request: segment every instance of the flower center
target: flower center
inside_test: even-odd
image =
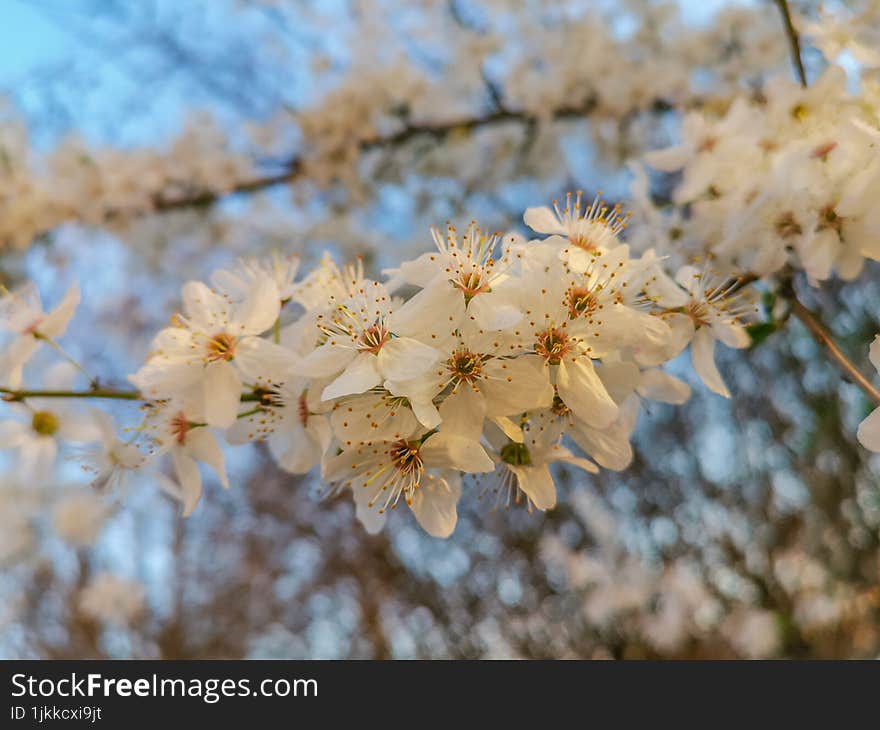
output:
[[[547,364],[558,365],[571,349],[570,338],[561,329],[552,327],[538,334],[536,338],[535,352],[546,360]]]
[[[233,336],[225,332],[220,332],[209,339],[206,346],[206,355],[208,362],[229,361],[234,360],[237,343],[237,339]]]
[[[390,337],[390,332],[383,326],[377,323],[365,329],[360,336],[357,347],[361,351],[377,354],[385,343]]]
[[[684,308],[685,312],[693,321],[697,326],[707,324],[710,316],[710,307],[705,302],[697,301],[690,301]]]
[[[598,246],[587,236],[584,234],[575,234],[569,238],[570,243],[574,246],[589,252],[594,252],[598,250]]]
[[[490,291],[489,281],[485,281],[482,273],[480,269],[476,268],[467,273],[461,273],[456,281],[454,281],[454,285],[462,291],[467,304],[476,295]]]
[[[32,421],[32,430],[41,436],[52,436],[56,434],[59,429],[60,425],[58,417],[53,413],[49,411],[38,411],[33,414]]]
[[[190,424],[184,412],[181,411],[172,418],[170,422],[170,431],[178,445],[183,445],[186,440],[187,434],[190,428]]]
[[[587,288],[575,288],[568,291],[566,295],[566,301],[569,311],[569,315],[571,319],[575,319],[580,316],[587,316],[595,312],[599,307],[599,302],[597,296]]]
[[[407,476],[411,476],[415,475],[423,470],[422,460],[419,453],[419,446],[417,442],[409,442],[405,440],[401,440],[393,443],[390,447],[389,454],[393,465],[398,471]]]
[[[41,317],[35,320],[21,331],[23,335],[30,335],[34,336],[38,335],[38,329],[43,322],[43,318]]]
[[[525,444],[513,442],[509,442],[500,450],[500,456],[503,462],[516,466],[529,466],[532,462],[528,448]]]
[[[483,362],[481,356],[474,353],[466,349],[459,349],[452,352],[452,356],[447,361],[446,367],[459,382],[466,382],[471,383],[482,377],[482,366]]]

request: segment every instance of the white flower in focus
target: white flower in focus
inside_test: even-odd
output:
[[[423,339],[438,338],[447,331],[446,317],[409,308],[410,301],[395,312],[391,298],[385,286],[376,281],[364,280],[353,295],[338,303],[330,314],[317,316],[317,325],[326,341],[297,363],[292,372],[311,377],[335,377],[322,393],[322,399],[327,400],[365,392],[388,381],[408,381],[419,377],[435,363],[439,355],[436,350],[415,338],[417,332]]]
[[[741,290],[741,280],[724,275],[705,266],[700,271],[689,265],[679,270],[675,280],[689,292],[689,299],[680,312],[664,316],[672,329],[678,332],[684,340],[691,339],[691,356],[694,369],[707,387],[715,393],[730,398],[730,393],[716,366],[714,354],[716,340],[732,348],[741,349],[749,346],[751,341],[745,326],[758,309]]]
[[[449,321],[453,330],[465,316],[478,327],[487,330],[499,330],[513,325],[523,316],[512,300],[500,297],[497,291],[499,285],[508,280],[508,262],[505,256],[495,259],[500,235],[489,235],[472,222],[460,240],[455,227],[449,224],[445,236],[437,229],[431,229],[437,252],[425,253],[413,261],[405,262],[397,269],[385,271],[392,277],[387,286],[391,292],[403,284],[417,285],[423,289],[406,304],[415,317],[417,313],[436,317],[438,313],[450,312]]]
[[[861,422],[858,428],[857,435],[859,442],[867,449],[874,452],[880,452],[880,408],[877,408],[866,418]],[[871,345],[869,352],[869,357],[872,364],[876,369],[880,370],[880,335],[876,335]]]
[[[265,441],[273,458],[284,471],[294,474],[304,474],[320,463],[332,439],[331,428],[326,415],[328,405],[320,400],[323,383],[311,384],[305,378],[293,378],[266,393],[261,405],[254,408],[251,414],[240,418],[226,433],[227,440],[234,445],[254,441]]]
[[[620,206],[608,207],[601,198],[601,193],[596,195],[590,206],[582,209],[582,194],[579,190],[574,198],[571,193],[566,194],[566,207],[560,210],[557,201],[553,201],[553,207],[535,207],[527,209],[524,215],[524,221],[533,231],[554,236],[561,236],[567,240],[567,244],[561,253],[563,258],[572,270],[581,273],[585,272],[598,253],[611,250],[622,244],[617,236],[625,229],[628,215],[622,215]]]
[[[552,464],[558,462],[568,463],[592,474],[598,473],[599,469],[593,462],[577,456],[560,444],[558,435],[543,431],[539,428],[531,429],[527,426],[523,429],[524,441],[520,442],[511,439],[493,438],[495,448],[492,455],[496,465],[494,473],[489,479],[486,489],[496,492],[498,502],[507,507],[524,502],[531,513],[533,508],[544,511],[554,508],[557,500],[555,485],[550,469]]]
[[[0,351],[0,385],[15,389],[21,385],[24,364],[34,355],[42,341],[56,338],[63,334],[80,301],[79,289],[75,284],[70,287],[59,305],[48,313],[44,312],[37,287],[31,281],[12,292],[5,292],[0,300],[0,331],[14,335],[12,341]]]
[[[102,623],[121,625],[131,624],[141,616],[145,607],[145,598],[143,585],[136,581],[123,579],[108,573],[99,573],[83,589],[79,597],[79,608],[87,616]]]
[[[204,423],[202,413],[196,404],[172,400],[155,406],[148,415],[143,429],[152,441],[152,455],[156,457],[166,453],[170,455],[177,481],[168,480],[164,484],[164,489],[182,504],[184,517],[189,516],[198,504],[202,491],[202,479],[197,462],[203,462],[213,469],[225,489],[229,486],[223,453],[213,433]]]
[[[269,386],[285,379],[292,357],[287,350],[259,336],[273,326],[280,312],[280,296],[273,278],[263,277],[253,281],[245,298],[234,301],[199,282],[188,282],[183,289],[183,316],[175,317],[175,326],[164,329],[155,338],[151,355],[138,372],[128,378],[148,398],[161,401],[178,395],[199,399],[208,425],[224,428],[235,423],[244,384],[254,388]]]
[[[368,443],[345,451],[327,461],[323,470],[324,480],[352,490],[359,518],[369,532],[378,532],[384,524],[385,512],[396,507],[401,498],[407,503],[425,531],[436,537],[449,537],[457,522],[457,505],[461,492],[461,475],[457,472],[480,473],[493,471],[494,464],[479,443],[443,431],[425,437],[391,442]]]

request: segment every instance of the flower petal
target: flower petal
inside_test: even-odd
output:
[[[382,379],[378,368],[377,357],[369,352],[362,352],[357,355],[340,375],[322,391],[322,400],[329,400],[346,395],[362,393],[381,383]]]
[[[577,417],[596,428],[605,428],[615,420],[618,414],[618,406],[611,398],[588,357],[580,356],[573,361],[564,359],[557,368],[557,386],[561,398]]]
[[[235,423],[238,412],[242,388],[242,383],[236,370],[227,362],[220,362],[209,365],[205,370],[205,375],[203,383],[203,390],[205,421],[209,425],[225,429]]]
[[[880,452],[880,408],[873,411],[868,417],[861,422],[858,428],[857,435],[859,442],[866,448],[874,452]]]
[[[436,477],[427,474],[422,477],[418,488],[414,492],[410,503],[410,507],[422,528],[433,537],[448,538],[453,532],[457,522],[457,505],[461,492],[461,479],[458,475],[454,475],[447,479]]]
[[[390,340],[383,345],[376,358],[378,362],[378,368],[384,379],[395,381],[406,381],[419,377],[432,367],[441,354],[433,348],[409,337],[399,337]]]
[[[430,436],[419,450],[425,466],[456,469],[469,473],[485,473],[494,471],[495,464],[479,443],[454,434],[442,432]]]
[[[702,326],[697,331],[691,343],[691,358],[694,369],[705,385],[712,391],[729,399],[730,393],[715,363],[714,355],[715,345],[715,340],[708,328]]]

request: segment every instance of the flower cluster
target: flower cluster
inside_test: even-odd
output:
[[[675,202],[688,210],[676,231],[719,258],[763,276],[777,271],[787,264],[804,270],[813,284],[836,274],[850,281],[861,272],[865,259],[880,259],[877,235],[880,225],[874,201],[880,180],[880,167],[875,150],[880,134],[880,86],[865,78],[860,96],[848,94],[846,75],[841,68],[832,66],[808,89],[780,77],[768,83],[758,98],[736,100],[721,118],[695,112],[684,118],[681,145],[648,154],[647,162],[658,170],[682,171],[682,180],[675,192]]]
[[[209,283],[189,281],[182,290],[182,309],[156,337],[146,363],[130,378],[138,392],[123,394],[144,401],[142,422],[129,440],[119,439],[107,413],[74,411],[17,389],[25,363],[41,344],[56,345],[77,300],[75,288],[46,315],[32,286],[5,295],[0,322],[12,339],[4,355],[7,397],[22,415],[0,425],[32,476],[43,479],[63,439],[103,445],[86,453],[97,484],[107,487],[159,456],[169,455],[175,477],[159,476],[164,489],[181,500],[186,515],[197,506],[202,488],[199,461],[211,466],[224,486],[228,483],[218,432],[231,444],[263,440],[282,469],[299,475],[319,466],[329,493],[351,491],[360,518],[370,531],[380,529],[388,510],[406,503],[429,534],[447,537],[455,527],[463,477],[473,477],[477,493],[495,492],[497,501],[546,510],[557,503],[551,465],[561,461],[590,472],[626,468],[632,457],[630,438],[643,399],[680,403],[689,397],[688,385],[660,369],[692,342],[692,358],[698,374],[713,391],[728,395],[714,362],[714,341],[741,348],[750,342],[743,325],[752,312],[734,280],[705,265],[683,267],[673,280],[651,250],[635,258],[620,237],[628,218],[597,197],[586,205],[579,193],[554,206],[528,209],[525,224],[544,237],[528,241],[518,235],[489,235],[472,223],[464,230],[433,231],[434,249],[387,272],[385,282],[368,278],[361,263],[339,268],[328,255],[310,274],[298,279],[299,260],[247,261],[213,274]],[[77,370],[63,362],[46,376],[47,392],[59,395],[70,389]]]

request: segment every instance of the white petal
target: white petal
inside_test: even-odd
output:
[[[876,335],[870,347],[869,354],[869,358],[874,367],[880,372],[880,335]]]
[[[678,405],[685,403],[691,395],[691,389],[686,383],[662,370],[655,368],[642,373],[637,393],[646,399]]]
[[[523,443],[525,438],[522,428],[508,417],[498,416],[490,419],[508,439],[517,443]]]
[[[386,321],[389,330],[400,337],[416,337],[428,342],[434,341],[442,342],[458,327],[464,315],[465,307],[463,294],[448,281],[445,274],[437,277],[424,289],[415,295],[389,315]]]
[[[519,487],[531,500],[537,509],[544,511],[555,507],[557,499],[554,481],[547,465],[543,464],[538,466],[526,467],[519,467],[509,466],[508,468],[516,474]]]
[[[859,442],[866,448],[874,452],[880,452],[880,408],[873,411],[868,417],[861,422],[858,428],[857,435]]]
[[[229,322],[231,305],[228,300],[201,282],[195,281],[186,282],[182,289],[183,310],[185,315],[198,330],[205,331],[210,335],[214,334],[215,330],[225,329]]]
[[[347,395],[362,393],[379,384],[383,381],[378,368],[377,356],[367,352],[362,352],[357,355],[340,375],[322,391],[322,400],[328,400]]]
[[[524,221],[526,225],[534,231],[539,233],[550,234],[566,235],[566,229],[561,224],[554,211],[549,206],[543,206],[539,207],[531,207],[526,210],[524,214]]]
[[[269,277],[263,277],[251,287],[247,297],[235,310],[234,319],[230,326],[233,331],[242,334],[259,335],[271,328],[280,314],[280,295],[274,280]]]
[[[425,441],[420,450],[420,454],[426,466],[457,469],[469,473],[485,473],[494,471],[495,464],[479,443],[459,436],[441,431],[431,436]]]
[[[694,369],[705,385],[712,391],[729,399],[730,393],[717,368],[714,357],[715,341],[709,329],[701,326],[696,333],[691,343],[691,356]]]
[[[235,355],[235,363],[245,378],[252,382],[277,383],[285,381],[295,359],[293,353],[285,348],[266,339],[255,337],[244,337],[237,344]]]
[[[172,460],[180,488],[179,498],[183,506],[183,514],[186,518],[192,513],[200,500],[202,489],[202,482],[197,463],[184,450],[176,448],[171,451]]]
[[[484,367],[489,379],[480,382],[480,387],[487,399],[487,413],[494,416],[512,416],[531,410],[552,406],[554,391],[549,379],[549,370],[538,357],[523,356],[512,360],[490,360]]]
[[[66,329],[69,322],[73,316],[80,301],[79,287],[75,284],[70,287],[61,303],[50,313],[44,319],[39,326],[39,332],[48,337],[55,338],[63,334]]]
[[[435,364],[441,354],[437,350],[414,339],[407,337],[399,337],[390,340],[383,345],[378,354],[378,367],[384,379],[395,381],[404,381],[413,379],[422,375]]]
[[[210,466],[215,472],[224,488],[228,488],[229,485],[225,467],[224,455],[214,435],[206,428],[197,428],[189,431],[186,440],[186,448],[192,456]]]
[[[486,401],[482,394],[474,391],[469,385],[461,384],[456,391],[448,396],[441,405],[439,409],[444,431],[474,442],[478,442],[482,433],[483,425],[486,414]]]
[[[304,358],[292,361],[290,371],[294,374],[310,377],[326,377],[338,373],[346,368],[354,359],[358,353],[354,348],[338,346],[328,342],[314,350]]]
[[[596,373],[591,361],[582,355],[573,362],[569,359],[561,361],[557,371],[557,386],[561,398],[577,417],[596,428],[604,428],[611,424],[618,415],[618,407],[609,395],[602,382]]]
[[[410,507],[422,528],[433,537],[446,538],[452,534],[457,522],[457,505],[461,492],[461,479],[457,475],[446,479],[431,476],[426,474],[422,478],[418,487],[414,492],[411,500]]]
[[[751,345],[751,339],[745,327],[736,324],[723,322],[718,322],[711,325],[712,335],[727,346],[736,349],[742,349]]]
[[[207,366],[203,383],[203,390],[205,421],[209,425],[221,428],[229,427],[235,422],[239,409],[240,398],[242,390],[242,383],[234,367],[229,362],[219,362]]]
[[[473,296],[467,307],[467,317],[479,328],[488,331],[493,331],[506,329],[515,325],[522,319],[523,315],[521,311],[511,304],[503,302],[501,298],[491,292]]]

